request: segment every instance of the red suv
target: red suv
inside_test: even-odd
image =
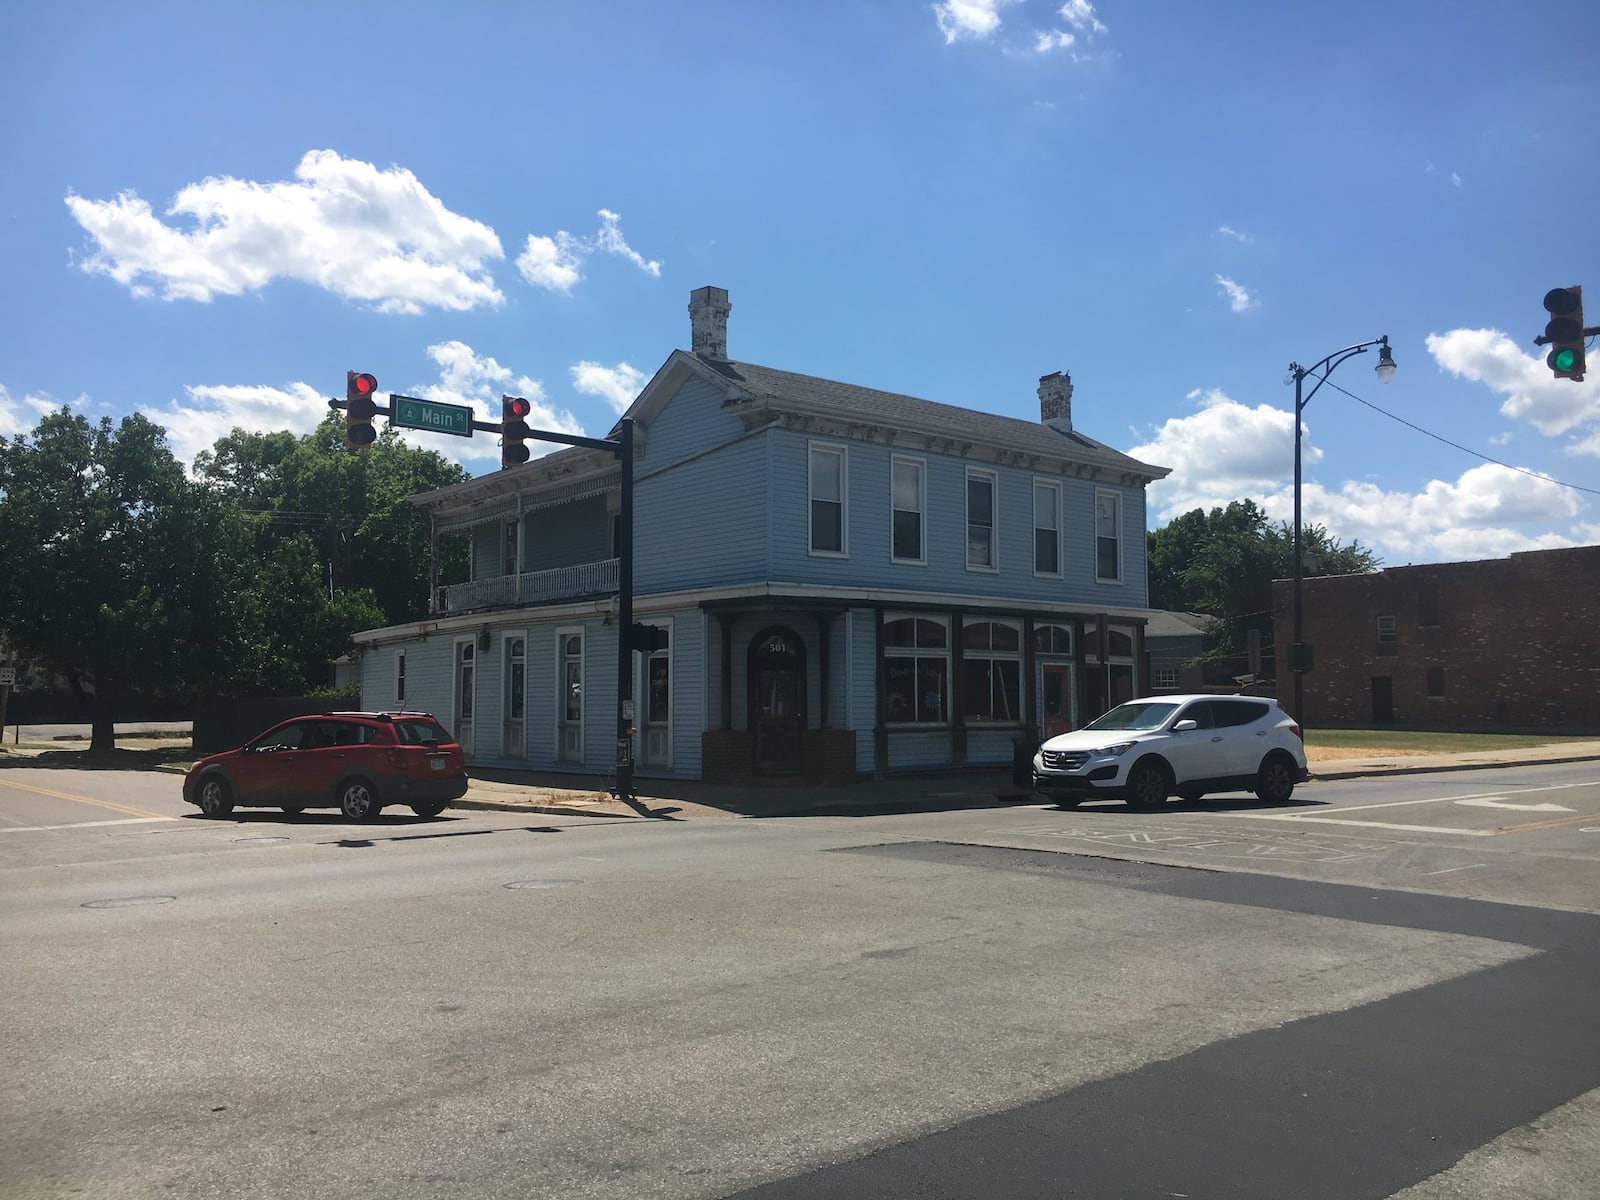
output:
[[[461,746],[430,714],[407,712],[335,712],[297,717],[276,725],[239,748],[197,760],[185,778],[182,796],[209,817],[225,817],[237,806],[277,806],[290,815],[315,807],[338,807],[349,820],[374,820],[385,804],[407,804],[418,816],[433,817],[466,792],[468,783]]]

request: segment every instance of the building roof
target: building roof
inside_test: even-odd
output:
[[[1158,610],[1151,613],[1146,628],[1146,639],[1162,637],[1195,637],[1204,635],[1205,627],[1216,618],[1204,614]]]
[[[784,409],[795,409],[859,423],[907,428],[968,443],[980,443],[1045,456],[1071,459],[1101,465],[1151,480],[1165,477],[1171,470],[1145,463],[1074,430],[1067,433],[1045,424],[738,361],[696,358],[697,362],[744,392],[744,398]]]

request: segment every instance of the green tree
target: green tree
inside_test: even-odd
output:
[[[218,492],[257,516],[259,552],[266,558],[278,544],[297,535],[313,538],[320,562],[327,565],[335,595],[348,591],[369,591],[380,617],[370,624],[396,624],[422,617],[427,613],[431,534],[426,514],[408,501],[411,496],[467,480],[471,475],[435,452],[409,446],[391,429],[384,429],[370,450],[355,455],[345,449],[343,418],[333,412],[312,433],[296,439],[289,433],[258,433],[236,430],[196,458],[196,473]],[[466,578],[465,548],[454,540],[441,544],[440,580],[450,582]]]
[[[1220,658],[1242,654],[1252,630],[1260,631],[1267,645],[1273,625],[1272,581],[1293,576],[1293,529],[1286,521],[1273,525],[1253,500],[1245,499],[1206,511],[1196,508],[1148,534],[1150,604],[1157,608],[1210,614],[1214,619],[1208,631],[1206,656]],[[1306,576],[1368,572],[1381,565],[1376,555],[1356,541],[1344,546],[1321,525],[1302,526],[1302,563]]]
[[[138,698],[187,696],[206,674],[206,663],[227,654],[238,638],[239,601],[224,581],[248,561],[249,533],[234,511],[191,483],[165,443],[164,430],[141,416],[127,416],[115,428],[108,417],[95,424],[65,408],[42,419],[34,433],[0,441],[0,622],[5,638],[24,655],[66,684],[91,715],[93,750],[111,750],[117,707]]]

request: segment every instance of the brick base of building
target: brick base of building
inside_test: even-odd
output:
[[[758,774],[753,771],[754,737],[748,731],[726,730],[708,731],[702,734],[702,780],[707,783],[746,786],[791,786],[797,783],[829,785],[841,785],[856,782],[856,733],[848,730],[819,729],[805,731],[803,736],[802,765],[800,774],[783,776]]]

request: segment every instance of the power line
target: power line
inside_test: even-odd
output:
[[[1599,490],[1565,482],[1544,474],[1509,464],[1452,441],[1391,413],[1353,393],[1323,376],[1321,380],[1338,391],[1372,410],[1413,430],[1451,447],[1495,465],[1564,487],[1594,495],[1600,495]]]

